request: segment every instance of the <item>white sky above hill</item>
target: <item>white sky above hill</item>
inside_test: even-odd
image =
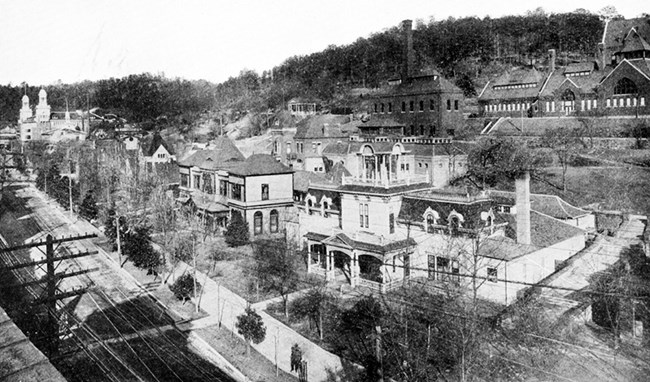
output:
[[[321,51],[329,45],[349,44],[357,39],[396,25],[405,19],[440,20],[450,17],[518,15],[537,7],[521,1],[468,0],[459,2],[426,0],[327,0],[100,0],[0,0],[0,84],[18,84],[25,81],[34,86],[54,83],[60,79],[64,83],[130,75],[144,72],[163,73],[168,77],[201,78],[220,83],[245,68],[261,72],[280,64],[288,57]],[[595,12],[612,3],[625,18],[637,17],[643,12],[650,12],[640,0],[544,0],[540,5],[548,12],[566,12],[581,8]]]

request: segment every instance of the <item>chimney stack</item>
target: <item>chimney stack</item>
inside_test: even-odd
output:
[[[413,49],[413,39],[412,24],[412,20],[405,20],[402,22],[403,34],[403,51],[402,74],[402,82],[404,82],[410,77],[412,77],[413,73],[415,57]]]
[[[516,201],[516,239],[517,243],[531,245],[531,239],[530,208],[530,175],[528,171],[527,171],[515,180],[515,186],[516,190],[515,195]]]
[[[550,49],[549,51],[550,69],[551,72],[555,71],[556,54],[556,50],[554,49]]]

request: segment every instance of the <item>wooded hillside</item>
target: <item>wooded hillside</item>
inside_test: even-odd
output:
[[[143,74],[97,81],[47,86],[48,99],[54,110],[64,110],[66,97],[72,110],[89,107],[99,107],[113,111],[133,122],[158,121],[191,125],[207,111],[212,111],[231,119],[246,113],[281,109],[290,98],[299,96],[320,101],[325,108],[354,105],[358,98],[349,96],[349,90],[357,87],[372,88],[398,73],[402,60],[402,39],[400,27],[397,25],[348,45],[331,46],[320,52],[304,56],[291,57],[278,66],[261,74],[246,70],[218,85],[203,81],[190,81]],[[471,17],[456,19],[416,21],[413,36],[417,67],[437,70],[457,84],[469,96],[475,95],[477,88],[484,84],[488,76],[503,71],[509,66],[545,61],[548,49],[557,49],[559,62],[592,58],[602,34],[604,23],[598,15],[580,9],[570,13],[550,14],[539,8],[522,16],[508,16],[496,19]],[[23,86],[1,86],[0,91],[0,120],[15,121],[18,115]],[[37,100],[38,87],[27,86],[27,92],[33,106]]]

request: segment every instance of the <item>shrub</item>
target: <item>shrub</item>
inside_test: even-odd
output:
[[[236,211],[233,211],[232,217],[229,223],[226,231],[224,235],[225,237],[225,242],[231,247],[236,247],[248,244],[249,240],[249,232],[248,225],[243,219],[240,213]]]
[[[175,297],[179,300],[184,302],[192,298],[194,294],[194,277],[190,274],[184,274],[176,280],[173,284],[169,286],[170,290],[173,292]],[[201,289],[201,285],[197,280],[196,285],[198,294]]]

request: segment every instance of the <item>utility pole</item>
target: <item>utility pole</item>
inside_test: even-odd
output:
[[[116,223],[117,242],[118,260],[120,268],[122,267],[122,258],[121,243],[120,226],[119,219],[119,215],[116,215],[115,219]]]
[[[15,270],[45,264],[47,273],[45,277],[41,280],[37,280],[17,285],[15,287],[25,287],[29,285],[46,283],[45,296],[38,298],[33,301],[34,306],[43,304],[47,309],[48,318],[45,328],[46,336],[48,340],[47,350],[50,357],[58,355],[59,345],[59,317],[56,307],[57,301],[63,299],[80,295],[86,292],[89,288],[85,287],[68,291],[60,291],[58,287],[60,280],[98,270],[98,268],[88,269],[66,273],[56,273],[57,263],[63,260],[83,257],[96,254],[98,252],[86,252],[59,256],[55,256],[55,252],[61,243],[97,237],[97,234],[88,234],[76,236],[65,237],[58,239],[54,239],[51,234],[48,234],[45,241],[41,241],[7,248],[0,248],[0,253],[4,253],[27,248],[37,248],[45,254],[46,258],[42,260],[33,261],[26,263],[15,264],[10,266],[3,266],[3,270]],[[43,245],[46,249],[44,253],[40,248]],[[56,248],[54,244],[59,244]]]

